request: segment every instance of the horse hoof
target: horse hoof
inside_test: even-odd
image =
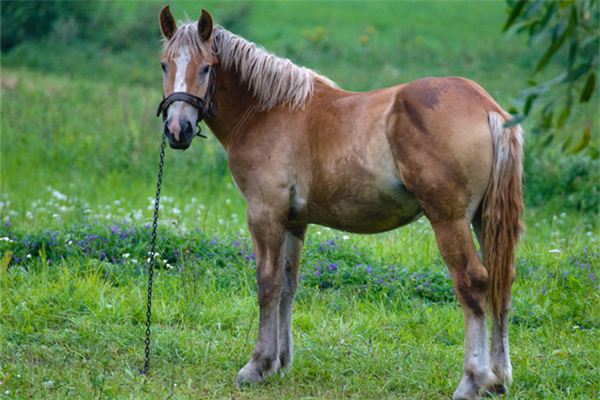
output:
[[[261,382],[263,380],[263,376],[256,367],[249,363],[244,367],[240,370],[237,376],[236,383],[238,388],[241,389],[245,386]]]
[[[506,385],[502,384],[498,384],[493,386],[488,390],[489,394],[496,395],[504,395],[508,394],[508,389]]]

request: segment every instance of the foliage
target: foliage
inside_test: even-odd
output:
[[[53,35],[64,40],[70,40],[80,34],[82,29],[90,24],[94,19],[99,10],[98,2],[81,2],[60,0],[40,1],[26,1],[4,0],[0,9],[1,21],[1,50],[7,50],[22,42],[41,38]]]
[[[561,1],[545,1],[509,0],[509,15],[503,29],[528,34],[530,46],[546,46],[545,52],[538,60],[529,83],[529,87],[520,94],[523,98],[522,115],[515,118],[514,122],[518,122],[532,110],[535,103],[542,98],[545,102],[541,112],[539,128],[545,130],[555,128],[564,131],[565,123],[571,115],[575,102],[584,103],[589,102],[596,90],[600,53],[600,8],[597,0]],[[562,146],[569,153],[578,153],[587,147],[591,140],[591,126],[584,127],[577,143],[571,143],[572,135],[566,134],[566,138],[561,138]],[[541,82],[537,79],[551,64],[553,58],[559,58],[561,72],[551,79]],[[598,157],[598,147],[592,149],[594,159]]]

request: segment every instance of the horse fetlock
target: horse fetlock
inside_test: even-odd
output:
[[[283,349],[280,349],[279,355],[279,359],[280,369],[290,369],[293,363],[293,352],[291,348],[292,347],[287,347]]]
[[[500,382],[506,385],[512,385],[512,367],[509,360],[507,363],[504,361],[498,362],[492,361],[492,370],[498,378]]]

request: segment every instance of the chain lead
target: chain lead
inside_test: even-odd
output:
[[[164,162],[165,147],[166,143],[164,134],[161,141],[160,151],[159,167],[157,177],[156,194],[154,208],[154,212],[151,236],[150,254],[148,260],[148,285],[147,302],[146,321],[145,344],[145,357],[143,369],[139,372],[144,375],[148,374],[150,359],[150,346],[151,324],[152,287],[153,281],[153,276],[155,261],[155,253],[159,207],[160,196],[162,179]]]

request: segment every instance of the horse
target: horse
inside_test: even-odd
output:
[[[430,222],[441,254],[447,266],[464,315],[465,345],[462,378],[452,398],[475,399],[485,392],[504,393],[513,379],[509,354],[508,317],[511,303],[515,250],[522,228],[522,129],[479,84],[461,77],[426,78],[392,87],[360,93],[343,90],[326,77],[277,56],[216,24],[205,9],[197,21],[177,25],[167,5],[160,11],[159,22],[164,41],[161,63],[163,74],[163,100],[158,111],[164,118],[164,132],[172,149],[186,149],[199,131],[197,124],[203,119],[227,152],[232,177],[247,203],[247,221],[256,257],[256,275],[258,287],[259,327],[253,355],[237,374],[238,387],[259,382],[278,371],[289,369],[293,360],[291,315],[298,284],[300,256],[308,224],[317,224],[354,233],[377,233],[401,227],[424,215]],[[491,347],[488,351],[487,314],[492,318]],[[472,225],[481,249],[479,256],[471,232]]]

